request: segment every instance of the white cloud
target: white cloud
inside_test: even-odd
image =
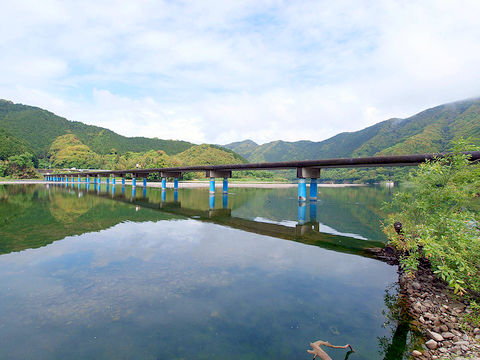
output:
[[[354,131],[390,117],[404,117],[441,103],[480,95],[478,65],[480,61],[480,30],[476,14],[480,13],[480,3],[474,0],[456,1],[400,1],[360,2],[348,0],[332,2],[324,1],[287,2],[277,1],[210,1],[185,3],[137,1],[133,2],[71,2],[50,0],[38,5],[34,2],[17,2],[3,5],[0,15],[0,29],[4,35],[0,40],[0,97],[46,108],[70,119],[107,127],[122,134],[222,143],[249,138],[262,142],[278,139],[290,140],[309,139],[319,141],[342,131]]]

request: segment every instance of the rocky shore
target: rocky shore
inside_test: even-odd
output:
[[[401,295],[405,298],[409,313],[412,318],[412,324],[422,332],[425,338],[421,349],[412,351],[411,359],[428,360],[432,359],[445,360],[480,360],[480,329],[465,323],[465,315],[473,312],[467,302],[456,297],[446,283],[435,276],[427,262],[421,262],[419,267],[414,277],[408,275],[399,268],[399,282]],[[393,248],[388,246],[383,249],[371,249],[375,257],[392,265],[399,266],[398,257]]]
[[[414,350],[412,354],[413,358],[422,359],[476,359],[480,360],[480,328],[472,328],[464,323],[464,315],[472,312],[469,305],[462,301],[454,298],[453,293],[446,283],[438,279],[433,273],[427,264],[422,264],[413,278],[400,271],[399,280],[401,292],[408,298],[409,312],[413,318],[413,322],[422,332],[425,336],[426,340],[421,350]]]

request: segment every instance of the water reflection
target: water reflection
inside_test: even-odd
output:
[[[294,192],[287,210],[283,200],[262,207],[263,212],[252,205],[261,200],[273,201],[273,192],[233,191],[216,203],[205,190],[183,191],[148,189],[148,196],[137,197],[135,188],[122,186],[122,194],[99,184],[96,190],[86,185],[72,188],[57,186],[0,187],[0,239],[0,272],[0,317],[0,357],[12,359],[31,358],[226,358],[239,359],[304,358],[306,344],[319,338],[340,344],[349,342],[355,344],[355,359],[382,359],[378,352],[387,343],[387,353],[393,353],[393,343],[401,343],[403,333],[392,324],[383,329],[385,317],[382,313],[384,289],[396,278],[395,269],[368,257],[365,248],[379,245],[379,241],[365,240],[321,232],[326,216],[325,212],[332,204],[331,198],[320,196],[320,201],[299,206]],[[29,338],[28,346],[20,345],[19,340]],[[188,352],[195,347],[195,354]]]

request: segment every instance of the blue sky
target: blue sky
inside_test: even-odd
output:
[[[125,135],[178,139],[196,142],[226,143],[250,138],[260,143],[280,139],[293,141],[303,139],[319,141],[344,131],[355,131],[391,117],[406,117],[431,106],[461,99],[480,96],[480,29],[477,16],[480,12],[480,2],[476,0],[374,1],[208,1],[22,1],[4,1],[0,15],[0,98],[45,108],[69,119],[106,127]]]

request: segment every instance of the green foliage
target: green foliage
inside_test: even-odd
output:
[[[475,327],[480,327],[480,304],[473,300],[471,301],[470,302],[470,307],[472,311],[470,314],[466,314],[464,315],[464,319],[467,323],[471,324]]]
[[[480,191],[480,165],[470,163],[467,156],[462,154],[459,150],[479,150],[476,146],[468,146],[465,141],[461,140],[455,144],[453,151],[449,156],[422,164],[411,172],[409,179],[411,183],[410,189],[396,193],[391,203],[385,206],[389,214],[385,221],[384,231],[397,249],[403,252],[401,263],[407,271],[412,272],[416,269],[420,258],[424,257],[429,260],[435,273],[444,280],[457,292],[463,292],[467,289],[480,292],[480,225],[479,213],[476,208]],[[393,224],[398,221],[404,226],[400,235],[395,232]]]
[[[194,145],[185,141],[155,139],[140,137],[125,137],[107,129],[68,120],[45,110],[0,99],[0,127],[14,136],[27,147],[19,152],[23,152],[30,149],[41,158],[46,156],[51,143],[58,137],[67,134],[73,134],[93,151],[99,154],[107,154],[113,149],[122,154],[128,151],[141,152],[152,150],[162,150],[171,155],[176,154],[189,148]],[[0,144],[4,142],[0,133]],[[2,146],[0,145],[0,157]]]
[[[29,178],[38,177],[34,167],[37,160],[35,156],[28,152],[18,155],[10,156],[7,161],[0,161],[0,176],[4,177],[2,176],[17,178]]]
[[[18,155],[28,151],[28,146],[24,142],[17,138],[13,136],[4,130],[0,128],[0,160],[5,160],[14,155]]]
[[[49,154],[52,167],[57,168],[99,168],[101,164],[101,160],[100,156],[92,151],[89,147],[85,145],[73,134],[69,134],[57,137],[50,147],[50,151]]]
[[[248,161],[230,150],[218,146],[206,144],[194,146],[174,157],[183,165],[215,165],[226,164],[245,163]]]

